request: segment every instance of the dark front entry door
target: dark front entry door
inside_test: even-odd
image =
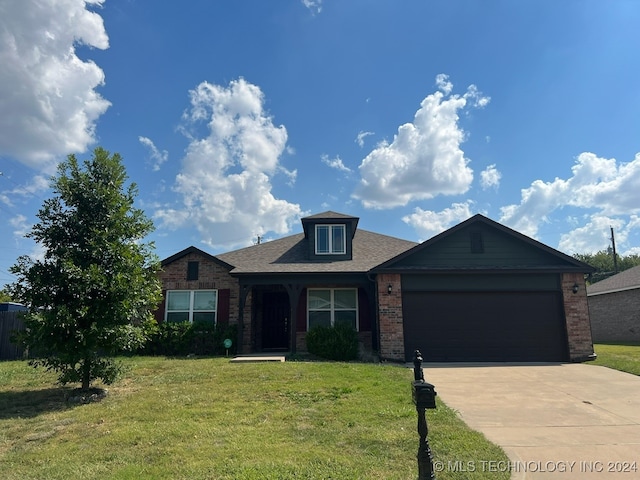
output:
[[[263,298],[262,349],[287,349],[289,345],[290,306],[287,292],[265,292]]]

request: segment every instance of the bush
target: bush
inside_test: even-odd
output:
[[[237,336],[237,325],[212,325],[208,323],[192,323],[187,322],[175,323],[164,322],[158,325],[157,330],[153,333],[145,346],[139,353],[152,355],[185,356],[190,354],[199,355],[221,355],[227,353],[223,343],[227,337],[234,342],[228,352],[234,355],[237,350],[236,340]]]
[[[307,349],[311,353],[325,359],[341,361],[355,360],[358,355],[358,339],[357,332],[350,326],[339,323],[332,327],[317,326],[310,329],[306,336]]]

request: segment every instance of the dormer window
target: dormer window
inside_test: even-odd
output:
[[[316,225],[315,231],[316,235],[315,242],[315,253],[318,255],[343,254],[346,252],[346,243],[345,224],[339,224],[323,225]]]
[[[308,246],[308,259],[320,262],[332,262],[353,260],[353,240],[357,230],[358,218],[329,211],[301,219],[304,231],[305,242]]]

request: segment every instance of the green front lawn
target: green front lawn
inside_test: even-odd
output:
[[[412,370],[398,366],[351,363],[320,363],[304,362],[232,364],[226,359],[167,359],[156,357],[139,357],[123,359],[131,368],[126,378],[110,388],[108,397],[98,403],[71,406],[63,400],[69,389],[53,388],[54,375],[30,367],[24,362],[0,362],[0,471],[3,479],[227,479],[408,479],[417,477],[417,416],[411,397]],[[437,479],[509,479],[509,472],[484,471],[478,466],[492,462],[509,463],[503,451],[469,428],[453,412],[438,400],[438,409],[427,411],[430,444],[439,469]],[[476,472],[468,472],[464,465],[477,465]]]
[[[596,365],[600,365],[637,375],[640,375],[640,343],[621,343],[619,344],[594,344],[594,350],[597,355],[597,359],[592,363]]]

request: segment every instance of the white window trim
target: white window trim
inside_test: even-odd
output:
[[[196,312],[209,313],[214,312],[214,325],[217,325],[217,314],[218,310],[219,294],[217,289],[208,289],[204,290],[167,290],[166,294],[165,305],[164,321],[167,322],[169,312],[188,312],[188,319],[189,323],[193,323],[194,306],[195,296],[195,292],[215,292],[216,302],[216,308],[213,310],[199,310]],[[172,292],[190,292],[189,303],[189,310],[169,310],[169,297]]]
[[[315,226],[315,255],[342,255],[346,253],[346,224],[319,224]],[[328,237],[329,245],[329,252],[318,252],[318,227],[328,227],[329,233]],[[335,251],[333,243],[333,228],[341,228],[343,233],[342,238],[342,251]]]
[[[356,331],[359,331],[359,305],[358,288],[326,288],[316,287],[316,288],[307,288],[307,306],[306,310],[307,316],[306,322],[307,326],[307,331],[309,331],[309,315],[310,311],[331,311],[331,326],[334,326],[335,322],[335,311],[353,311],[354,309],[335,309],[335,291],[339,291],[350,290],[355,292],[355,310],[356,315],[355,322],[355,327]],[[311,309],[309,306],[309,296],[312,291],[317,291],[320,290],[324,291],[328,290],[331,292],[330,301],[330,309]]]

